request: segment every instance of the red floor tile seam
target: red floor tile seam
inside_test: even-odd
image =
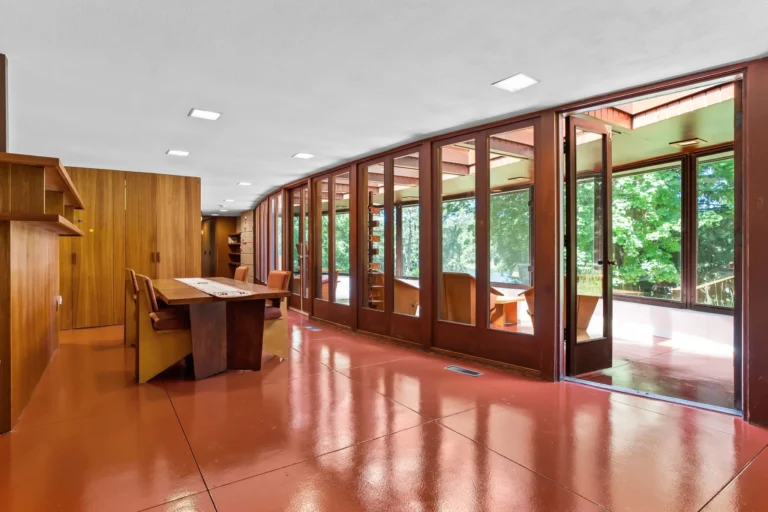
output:
[[[166,387],[164,387],[165,392],[180,428],[192,456],[201,479],[206,489],[208,495],[213,503],[213,499],[210,493],[210,488],[201,469],[189,439],[182,423],[179,417],[174,404]],[[187,498],[192,495],[201,493],[193,493],[193,494],[177,498],[180,499]],[[216,509],[215,501],[214,503],[214,509]]]
[[[159,507],[161,507],[174,504],[174,503],[183,501],[195,496],[204,495],[208,496],[216,511],[218,512],[216,505],[209,491],[204,491],[181,497],[168,501],[161,503],[156,504],[146,508],[141,509],[135,512],[145,512],[157,509]],[[181,510],[187,510],[186,508]]]
[[[514,460],[491,448],[480,443],[474,439],[466,436],[442,423],[440,419],[433,420],[444,428],[449,430],[470,441],[483,449],[498,455],[518,466],[534,474],[583,499],[608,512],[612,511],[604,506],[590,499],[546,476]],[[487,407],[492,404],[480,406],[481,407]]]
[[[738,437],[736,433],[723,430],[713,427],[713,426],[701,423],[682,417],[664,413],[650,408],[641,407],[632,403],[625,402],[614,398],[614,396],[610,396],[609,399],[615,402],[666,417],[692,424],[699,428],[704,428],[734,437]],[[658,400],[640,395],[635,395],[624,393],[620,391],[616,391],[616,394],[631,396],[637,396],[649,401],[660,401]],[[731,416],[726,413],[704,409],[700,409],[715,414],[721,414],[727,416]],[[763,448],[768,447],[768,439],[767,441]],[[732,418],[741,419],[737,415]]]
[[[313,457],[309,457],[298,461],[255,474],[240,478],[227,483],[213,486],[208,488],[209,493],[213,490],[218,489],[244,481],[255,478],[287,468],[342,451],[368,443],[413,429],[420,428],[427,424],[435,422],[438,420],[430,419],[419,424],[369,439],[351,444]],[[210,496],[215,505],[212,495]]]
[[[746,471],[748,467],[752,465],[759,456],[759,455],[768,450],[768,447],[763,447],[744,467],[727,482],[700,508],[698,512],[701,512],[719,495],[734,481]]]

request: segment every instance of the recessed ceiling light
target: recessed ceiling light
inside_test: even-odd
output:
[[[169,149],[166,152],[167,155],[176,156],[187,157],[190,153],[188,152],[190,151]]]
[[[673,142],[671,142],[670,145],[676,145],[682,147],[683,147],[700,144],[701,143],[705,143],[706,141],[702,139],[698,138],[691,138],[693,139],[689,139]]]
[[[302,159],[310,159],[314,157],[315,155],[307,153],[305,153],[299,152],[301,153],[297,153],[292,156],[293,158]]]
[[[212,213],[211,216],[219,216],[219,214],[217,213]]]
[[[221,115],[221,113],[192,108],[188,114],[189,117],[213,121],[218,120]]]
[[[250,186],[253,184],[250,182],[246,182],[242,181],[244,182],[239,182],[238,185],[243,186]]]
[[[498,88],[511,92],[515,92],[536,84],[539,81],[521,72],[503,80],[493,83],[492,85]]]
[[[224,202],[233,202],[236,200],[232,199],[225,199]]]
[[[228,210],[226,209],[220,209],[219,212],[228,212]]]

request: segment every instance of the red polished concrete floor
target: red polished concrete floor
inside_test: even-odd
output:
[[[700,350],[695,346],[677,343],[672,339],[653,337],[650,343],[641,343],[615,338],[613,345],[613,363],[611,368],[579,376],[580,379],[619,387],[644,392],[732,409],[734,408],[733,354],[720,351],[710,353]]]
[[[122,328],[95,329],[63,334],[60,348],[13,432],[0,438],[0,510],[5,511],[325,511],[631,511],[767,511],[768,432],[730,416],[567,383],[546,383],[463,363],[485,374],[477,379],[443,369],[455,361],[336,330],[291,313],[294,359],[281,363],[266,355],[262,372],[229,373],[198,382],[171,377],[138,387],[132,380],[133,350],[122,348]]]

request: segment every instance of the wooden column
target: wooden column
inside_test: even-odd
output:
[[[7,152],[9,149],[9,121],[8,98],[8,59],[4,54],[0,54],[0,152]]]

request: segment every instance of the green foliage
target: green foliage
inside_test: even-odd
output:
[[[527,268],[530,264],[531,249],[530,244],[530,199],[531,189],[527,188],[521,190],[492,195],[490,201],[490,267],[491,281],[513,284],[531,284],[530,274]]]
[[[464,272],[474,275],[476,271],[475,227],[476,202],[474,197],[469,199],[451,200],[442,203],[442,270],[446,272]]]
[[[349,274],[350,270],[350,216],[348,212],[341,212],[337,211],[335,215],[335,265],[337,270],[343,274]]]
[[[722,160],[700,164],[697,170],[697,229],[698,233],[697,248],[697,286],[733,276],[734,250],[734,160],[730,158]],[[734,303],[734,280],[729,280],[716,286],[704,286],[697,292],[697,302],[732,307]]]
[[[614,177],[612,194],[614,259],[618,262],[613,275],[613,289],[639,292],[643,296],[671,299],[675,293],[673,289],[681,285],[682,172],[678,168]]]
[[[402,251],[396,251],[396,257],[402,257],[402,277],[418,277],[420,272],[419,263],[419,242],[420,238],[419,227],[419,209],[418,205],[405,205],[400,209],[402,217]]]

